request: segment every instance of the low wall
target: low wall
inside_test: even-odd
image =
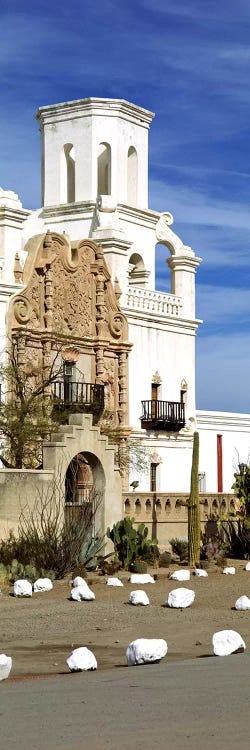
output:
[[[157,538],[160,546],[164,546],[169,544],[170,539],[175,538],[187,538],[187,520],[188,514],[187,507],[182,504],[188,500],[189,495],[182,493],[162,493],[131,492],[127,493],[123,493],[123,500],[124,514],[134,518],[137,524],[142,522],[146,524],[149,530],[149,536],[152,538]],[[201,526],[203,533],[205,529],[209,536],[216,532],[216,520],[222,514],[235,510],[236,496],[232,493],[200,493],[201,509]]]
[[[54,475],[53,471],[48,470],[0,469],[0,539],[6,539],[10,531],[17,532],[20,514],[27,506],[32,510],[39,497],[42,493],[45,495],[48,489],[49,484],[52,480]]]

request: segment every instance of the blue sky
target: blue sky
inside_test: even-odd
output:
[[[175,215],[174,231],[204,259],[197,275],[197,316],[205,321],[197,336],[197,408],[250,412],[249,377],[250,347],[250,210],[250,164],[249,141],[250,117],[250,0],[238,0],[237,4],[224,0],[89,0],[61,0],[53,3],[49,0],[12,0],[11,4],[3,0],[0,12],[0,185],[5,189],[15,189],[26,208],[34,208],[40,206],[40,140],[34,114],[39,106],[91,96],[123,98],[154,111],[156,115],[150,130],[150,179],[149,206],[159,211],[170,211]],[[168,286],[164,251],[159,250],[157,265],[157,288],[165,290]]]

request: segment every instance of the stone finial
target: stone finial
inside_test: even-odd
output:
[[[152,381],[151,381],[153,384],[160,385],[162,381],[161,377],[158,371],[156,371],[152,377]]]
[[[45,236],[43,244],[44,251],[43,253],[43,257],[48,257],[50,251],[53,243],[52,238],[51,232],[52,231],[48,230]]]
[[[14,267],[14,278],[16,283],[22,283],[23,274],[23,270],[21,265],[20,260],[18,253],[15,254]]]
[[[73,347],[67,347],[62,350],[61,355],[62,359],[66,362],[70,362],[74,365],[78,360],[80,355],[80,351],[81,350],[76,347],[72,346]]]
[[[163,463],[163,459],[162,458],[156,451],[157,450],[152,450],[150,453],[150,463],[158,465]]]
[[[115,277],[114,284],[114,288],[115,296],[117,300],[118,302],[120,298],[122,293],[119,283],[118,279],[119,278]]]

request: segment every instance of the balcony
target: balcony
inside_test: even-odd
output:
[[[147,400],[141,402],[143,412],[141,418],[141,427],[148,430],[167,431],[176,432],[185,426],[185,407],[183,403],[179,402],[156,400]]]
[[[100,415],[104,408],[104,386],[99,384],[84,383],[78,382],[72,382],[66,379],[61,381],[55,381],[52,385],[52,396],[54,404],[54,412],[59,415],[63,412],[70,412],[74,411],[85,412],[89,412],[95,415]]]

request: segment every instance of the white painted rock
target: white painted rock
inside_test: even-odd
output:
[[[140,574],[132,573],[129,579],[131,583],[136,584],[140,584],[155,583],[155,581],[153,577],[149,574]]]
[[[208,577],[208,575],[207,571],[199,568],[196,568],[194,571],[194,575],[198,577]]]
[[[74,650],[73,651],[66,661],[67,664],[71,672],[85,671],[96,670],[97,668],[97,661],[93,653],[86,647],[81,647]]]
[[[7,679],[10,673],[12,666],[12,658],[7,656],[4,654],[0,654],[0,681]]]
[[[82,600],[90,601],[95,599],[95,594],[91,591],[87,585],[85,586],[77,586],[72,588],[71,593],[71,599],[75,601],[84,601]]]
[[[123,585],[122,581],[118,578],[114,577],[111,577],[107,579],[107,585],[110,586],[119,587],[123,587]]]
[[[24,579],[19,579],[21,580],[17,580],[14,584],[14,596],[18,596],[31,597],[32,595],[32,585],[28,580]]]
[[[137,591],[132,591],[129,596],[129,603],[133,605],[149,605],[149,599],[146,593],[142,590],[135,590]]]
[[[223,570],[223,574],[228,575],[235,575],[236,570],[235,567],[225,567]]]
[[[73,587],[86,586],[88,587],[88,585],[85,579],[84,579],[80,576],[76,576],[72,582],[72,585]]]
[[[238,610],[249,610],[250,608],[250,600],[246,595],[242,595],[244,596],[239,597],[236,602],[235,605],[235,609]]]
[[[166,606],[173,608],[186,608],[190,606],[193,602],[195,598],[195,592],[191,590],[184,588],[178,588],[180,589],[175,589],[170,592],[166,601]]]
[[[128,665],[131,666],[144,664],[158,662],[167,655],[168,647],[166,641],[162,639],[146,639],[140,638],[130,643],[126,651],[126,656]]]
[[[40,578],[35,581],[33,588],[34,592],[42,592],[49,591],[53,589],[53,584],[50,578]]]
[[[188,570],[177,570],[170,575],[169,578],[173,580],[182,581],[190,580],[190,571]]]
[[[245,567],[245,570],[248,571],[250,571],[250,561],[248,562],[247,563]]]
[[[222,630],[224,631],[219,631],[214,634],[212,639],[214,655],[218,656],[222,656],[229,655],[236,652],[240,649],[245,650],[246,646],[240,634],[235,631],[231,630]]]

